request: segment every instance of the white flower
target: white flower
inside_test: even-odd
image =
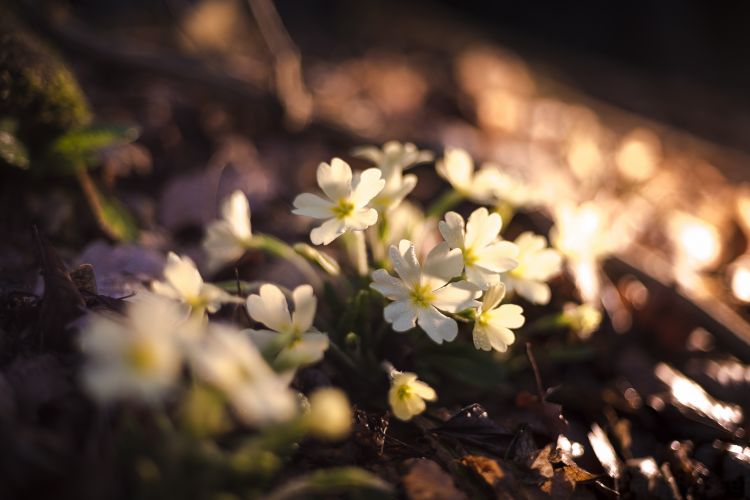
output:
[[[394,370],[391,374],[391,385],[388,396],[390,406],[395,416],[400,420],[407,421],[413,417],[422,413],[426,407],[425,400],[432,401],[438,399],[435,390],[425,383],[417,379],[416,373],[406,372],[399,372]]]
[[[317,182],[328,199],[309,193],[300,194],[295,199],[293,213],[320,219],[328,219],[320,226],[311,231],[310,236],[312,243],[318,245],[327,245],[347,231],[361,231],[377,222],[378,214],[376,210],[368,207],[369,202],[384,188],[385,182],[381,177],[380,169],[375,168],[367,169],[353,179],[350,165],[338,158],[334,158],[330,165],[322,162],[317,169]]]
[[[621,234],[613,234],[613,228],[615,224],[611,209],[607,204],[590,201],[577,205],[570,202],[560,204],[556,206],[554,215],[555,225],[550,232],[550,238],[555,247],[572,260],[595,260],[614,251],[621,238]]]
[[[463,263],[461,253],[458,249],[451,250],[446,242],[438,245],[427,255],[423,267],[418,261],[414,245],[409,240],[402,240],[399,245],[390,247],[390,257],[399,278],[394,277],[382,268],[372,274],[373,282],[370,286],[394,302],[384,308],[384,319],[391,324],[395,331],[406,331],[418,324],[432,340],[439,344],[445,341],[453,341],[457,334],[457,324],[455,320],[441,313],[440,310],[455,313],[478,304],[475,299],[480,293],[474,286],[467,282],[447,283],[454,277],[460,274]]]
[[[236,302],[240,300],[214,285],[204,282],[192,259],[186,256],[181,257],[170,251],[167,259],[167,263],[163,272],[165,280],[164,282],[156,281],[152,283],[152,290],[159,294],[188,304],[195,310],[201,310],[205,309],[209,312],[216,312],[223,303]]]
[[[94,313],[82,331],[81,346],[88,358],[83,374],[84,385],[95,398],[104,401],[131,397],[148,402],[157,402],[174,384],[179,376],[182,359],[179,347],[178,330],[187,315],[187,311],[171,300],[148,293],[138,294],[128,305],[125,317]]]
[[[250,245],[252,237],[250,217],[250,210],[247,198],[241,191],[237,190],[224,200],[221,207],[222,219],[211,222],[208,226],[203,245],[208,257],[207,267],[211,270],[216,270],[229,263],[239,259]]]
[[[403,144],[396,141],[391,141],[384,144],[382,150],[374,146],[368,146],[356,149],[353,154],[358,157],[372,161],[381,171],[385,184],[384,189],[373,199],[372,204],[382,212],[397,206],[416,186],[417,178],[414,174],[403,175],[403,170],[415,164],[432,160],[433,156],[430,151],[420,151],[414,144],[408,143]]]
[[[311,432],[316,435],[327,439],[336,440],[343,438],[349,433],[352,422],[352,411],[345,393],[339,389],[329,387],[316,390],[309,398],[310,410],[306,417],[307,424]]]
[[[260,426],[288,420],[297,412],[296,396],[287,386],[287,381],[273,371],[247,336],[231,326],[211,323],[205,336],[191,350],[191,365],[196,375],[224,393],[241,419],[246,423],[253,426]]]
[[[296,288],[292,293],[294,304],[294,312],[290,315],[286,299],[283,293],[276,285],[265,284],[260,287],[259,295],[250,295],[247,299],[246,307],[251,318],[267,326],[271,330],[249,330],[250,336],[258,347],[264,351],[268,349],[274,350],[275,359],[278,364],[285,367],[295,367],[320,361],[329,345],[328,335],[314,330],[313,324],[316,308],[316,300],[311,285],[303,285]]]
[[[463,256],[464,268],[467,280],[482,289],[485,289],[500,282],[499,274],[514,269],[518,264],[515,259],[519,251],[515,244],[507,241],[498,241],[499,234],[502,226],[502,220],[500,215],[496,213],[489,214],[488,210],[482,207],[476,210],[470,215],[466,226],[461,215],[455,212],[449,212],[445,214],[445,220],[439,222],[439,230],[446,242],[454,249],[460,249]]]
[[[529,183],[518,177],[509,174],[500,170],[496,166],[489,164],[484,164],[481,172],[495,170],[493,174],[487,173],[485,180],[491,183],[494,196],[497,201],[506,203],[515,208],[532,208],[540,205],[540,193]]]
[[[436,163],[436,169],[439,175],[448,181],[458,193],[478,203],[494,203],[495,199],[494,191],[498,172],[496,168],[490,167],[483,168],[475,174],[473,160],[465,150],[458,148],[447,148],[442,159]]]
[[[514,304],[500,304],[505,295],[505,286],[501,283],[488,289],[485,293],[481,305],[477,308],[473,333],[473,340],[476,348],[487,351],[494,349],[500,352],[505,352],[508,346],[514,342],[515,336],[511,329],[521,327],[525,321],[522,308]]]
[[[506,286],[508,292],[514,292],[535,304],[547,304],[551,297],[551,291],[546,282],[553,277],[561,272],[562,262],[562,257],[555,249],[547,248],[546,239],[542,236],[536,235],[531,232],[524,232],[514,241],[520,252],[516,258],[519,265],[507,274],[502,275],[501,279]]]

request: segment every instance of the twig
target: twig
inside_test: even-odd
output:
[[[302,68],[300,54],[285,27],[274,5],[272,0],[248,0],[248,4],[264,39],[274,59],[275,82],[277,94],[284,107],[287,119],[294,128],[302,128],[310,122],[313,110],[313,100],[302,79]]]
[[[541,402],[545,401],[546,397],[544,392],[543,387],[541,376],[537,363],[532,351],[532,346],[531,342],[526,342],[526,348],[527,356],[531,365],[534,375],[537,387],[538,394]]]

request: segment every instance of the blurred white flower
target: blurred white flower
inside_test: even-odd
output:
[[[267,326],[271,330],[248,330],[253,341],[264,353],[268,348],[274,351],[276,362],[285,367],[295,367],[320,361],[329,345],[328,336],[314,329],[313,324],[316,308],[316,300],[311,285],[303,285],[296,288],[292,293],[294,304],[294,312],[290,315],[286,299],[283,293],[276,285],[265,284],[260,287],[259,295],[250,295],[247,299],[246,307],[251,318]]]
[[[273,371],[247,336],[232,326],[211,323],[206,333],[199,343],[193,345],[190,351],[191,366],[198,377],[224,393],[241,419],[250,426],[261,426],[288,420],[297,413],[296,395],[287,387],[287,381]]]
[[[381,178],[381,171],[376,168],[367,169],[353,178],[350,166],[340,158],[334,158],[330,165],[322,162],[317,169],[317,182],[328,199],[309,193],[300,194],[295,199],[293,213],[320,219],[327,219],[322,225],[312,230],[309,237],[314,245],[327,245],[347,231],[361,231],[377,222],[378,212],[369,206],[370,201],[383,190],[386,181]]]
[[[447,148],[442,159],[436,163],[436,169],[439,175],[449,182],[456,191],[467,198],[478,203],[495,203],[495,193],[496,179],[499,172],[493,167],[485,167],[475,173],[473,160],[467,152],[460,148]]]
[[[133,398],[151,403],[157,402],[174,384],[179,376],[182,361],[178,331],[187,316],[187,309],[166,298],[148,293],[140,293],[128,304],[125,316],[97,314],[91,315],[81,334],[81,346],[88,359],[83,372],[83,384],[95,398],[102,401],[124,398]]]
[[[514,292],[535,304],[547,304],[551,297],[551,291],[546,282],[561,272],[562,264],[562,256],[555,250],[547,247],[546,239],[542,236],[536,235],[531,232],[524,232],[514,241],[519,251],[517,258],[518,266],[506,274],[501,275],[501,279],[509,292]]]
[[[208,258],[207,267],[212,271],[216,270],[227,264],[239,259],[251,244],[252,237],[250,215],[250,210],[247,198],[242,191],[236,190],[222,202],[221,210],[222,218],[210,223],[206,230],[206,236],[203,242],[203,246]]]
[[[467,280],[483,290],[500,282],[500,273],[507,272],[517,267],[518,263],[515,259],[519,251],[516,245],[507,241],[498,241],[499,234],[502,227],[502,217],[496,213],[489,214],[488,210],[483,207],[475,210],[470,216],[466,225],[462,216],[455,212],[449,212],[445,214],[445,220],[438,223],[439,230],[446,242],[454,249],[460,249],[462,253],[465,271]]]
[[[600,326],[602,319],[602,312],[597,308],[590,304],[586,303],[578,305],[573,303],[568,303],[563,306],[562,320],[582,339],[588,339]]]
[[[473,330],[473,340],[475,348],[487,351],[494,349],[500,352],[505,352],[515,339],[515,335],[511,329],[523,326],[525,319],[523,315],[523,310],[520,306],[513,304],[500,304],[505,295],[505,286],[501,283],[488,289],[485,293],[481,304],[476,311],[475,322]]]
[[[491,184],[494,197],[498,202],[506,203],[515,208],[534,208],[541,204],[541,194],[531,184],[520,178],[501,171],[498,167],[491,164],[485,164],[482,171],[495,171],[491,174],[487,173],[483,179]]]
[[[383,227],[380,234],[372,229],[368,233],[369,242],[376,259],[384,260],[387,246],[396,245],[403,239],[407,239],[413,242],[419,257],[423,257],[441,240],[437,227],[437,221],[433,218],[426,218],[424,213],[419,207],[408,201],[404,201],[384,215]]]
[[[310,430],[314,435],[331,440],[337,440],[346,437],[350,430],[353,417],[350,405],[345,393],[338,388],[323,388],[315,391],[309,398],[310,410],[306,416],[306,420]]]
[[[383,145],[382,149],[375,146],[365,146],[357,148],[353,151],[353,156],[368,160],[372,162],[385,172],[395,168],[406,169],[416,164],[431,161],[434,156],[432,152],[425,150],[419,150],[413,143],[401,143],[397,141],[388,141]]]
[[[437,395],[434,389],[424,382],[420,381],[415,373],[407,372],[400,372],[393,370],[391,374],[391,385],[388,396],[389,404],[394,415],[400,420],[407,421],[413,417],[422,413],[426,407],[425,401],[433,401],[437,399]]]
[[[621,236],[612,234],[613,219],[607,204],[590,201],[578,205],[568,202],[562,202],[556,206],[554,215],[555,225],[550,232],[550,238],[555,247],[567,257],[573,260],[595,260],[612,252]]]
[[[390,258],[399,277],[393,277],[384,269],[377,270],[372,274],[373,282],[370,286],[392,301],[384,310],[384,319],[392,325],[394,331],[406,331],[418,324],[432,340],[439,344],[445,341],[453,341],[457,334],[457,322],[439,311],[455,313],[479,304],[475,299],[480,293],[475,286],[465,281],[449,283],[450,280],[461,273],[463,262],[461,251],[457,249],[451,250],[446,242],[438,245],[427,255],[423,266],[419,263],[413,243],[407,240],[402,240],[399,245],[390,247]]]
[[[403,175],[403,170],[415,164],[433,160],[433,154],[428,151],[420,151],[414,144],[391,141],[384,144],[382,149],[372,146],[367,146],[356,149],[353,155],[371,161],[381,170],[385,185],[384,189],[373,199],[372,204],[382,212],[394,208],[413,190],[417,182],[417,178],[414,174]]]
[[[206,310],[213,313],[217,311],[223,303],[232,303],[240,300],[216,286],[204,282],[192,259],[186,256],[181,257],[170,251],[163,273],[165,282],[156,281],[152,282],[152,290],[156,293],[190,305],[193,310],[198,311]]]

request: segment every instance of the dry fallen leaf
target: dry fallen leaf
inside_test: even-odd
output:
[[[406,463],[410,465],[409,472],[402,477],[407,496],[410,500],[458,500],[467,499],[467,495],[456,487],[451,476],[446,472],[435,462],[428,459],[421,458],[407,461]]]

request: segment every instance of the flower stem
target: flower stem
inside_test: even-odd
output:
[[[365,237],[364,231],[352,231],[351,233],[347,233],[344,241],[349,258],[355,270],[359,276],[367,276],[369,270]]]
[[[450,190],[445,193],[432,204],[428,209],[426,215],[431,218],[440,218],[444,213],[452,208],[465,198],[463,194],[455,190]]]
[[[322,281],[310,263],[296,252],[290,245],[270,235],[255,233],[251,241],[251,247],[259,249],[269,254],[286,260],[298,269],[315,289],[319,289],[322,285]]]

